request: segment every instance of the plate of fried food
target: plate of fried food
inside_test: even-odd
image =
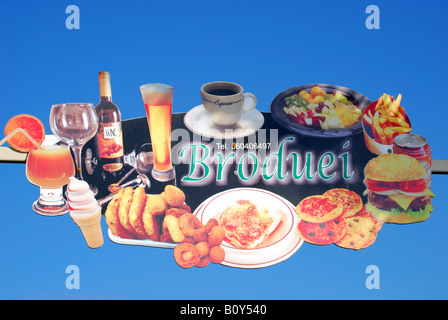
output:
[[[221,264],[228,266],[240,268],[260,268],[270,266],[281,262],[292,256],[301,246],[303,242],[297,230],[298,218],[293,206],[289,201],[278,195],[266,190],[254,188],[237,188],[227,190],[212,196],[201,204],[193,213],[204,225],[215,219],[224,230],[224,238],[221,246],[225,252],[225,258]]]
[[[191,213],[191,209],[186,203],[186,196],[180,188],[172,185],[167,185],[161,194],[146,194],[143,187],[132,188],[128,187],[120,190],[108,204],[105,214],[109,238],[114,242],[119,244],[144,246],[164,248],[173,248],[174,259],[181,268],[204,267],[210,263],[219,264],[224,261],[225,253],[221,245],[224,238],[224,231],[215,219],[209,220],[206,224],[202,224],[196,216]]]
[[[144,187],[127,187],[119,191],[109,203],[105,213],[106,222],[109,229],[108,233],[111,240],[117,243],[124,244],[151,246],[167,248],[173,248],[176,244],[172,239],[166,228],[163,227],[163,221],[165,216],[170,215],[178,216],[191,211],[190,207],[185,203],[185,194],[178,188],[168,184],[162,194],[146,194]]]

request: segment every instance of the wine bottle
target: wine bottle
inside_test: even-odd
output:
[[[100,163],[104,170],[111,172],[120,171],[123,167],[123,157],[124,153],[122,133],[121,115],[119,109],[112,101],[110,78],[110,74],[106,71],[99,72],[100,101],[95,109],[99,120],[99,124],[97,136],[97,144]]]

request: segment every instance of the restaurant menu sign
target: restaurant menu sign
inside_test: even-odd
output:
[[[351,89],[336,85],[322,84],[303,85],[284,90],[272,100],[270,112],[259,112],[256,96],[232,82],[212,82],[201,86],[201,104],[182,114],[172,112],[173,87],[163,84],[147,84],[140,87],[147,117],[122,121],[123,150],[113,163],[123,163],[120,170],[105,170],[98,155],[98,139],[93,137],[83,144],[79,169],[69,173],[66,189],[67,211],[80,228],[90,248],[99,248],[104,242],[100,221],[105,218],[108,238],[117,244],[172,248],[175,262],[182,268],[205,267],[211,263],[240,268],[261,268],[280,263],[298,252],[303,245],[335,245],[344,250],[365,250],[375,242],[384,223],[407,224],[426,221],[434,209],[430,201],[435,196],[431,190],[431,152],[428,142],[422,135],[413,132],[411,120],[401,102],[404,97],[386,94],[378,95],[374,101]],[[30,145],[31,150],[43,148]],[[27,172],[34,170],[27,164]]]

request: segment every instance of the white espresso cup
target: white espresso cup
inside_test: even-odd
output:
[[[256,96],[251,93],[245,93],[242,87],[236,83],[226,82],[210,82],[201,87],[200,92],[202,103],[210,119],[215,125],[227,127],[234,126],[240,119],[243,113],[253,110],[256,106],[257,102]]]

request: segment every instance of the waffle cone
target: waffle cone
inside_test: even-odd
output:
[[[89,215],[75,215],[71,214],[71,217],[81,230],[87,244],[91,248],[98,248],[102,246],[104,242],[101,227],[101,208],[96,213]]]

